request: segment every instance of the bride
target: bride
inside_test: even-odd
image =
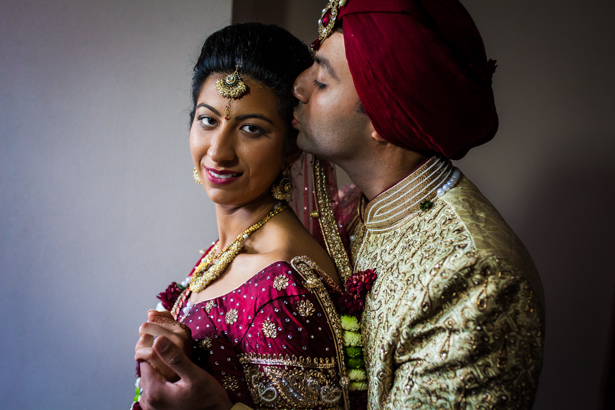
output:
[[[334,264],[319,243],[302,224],[287,202],[293,190],[291,167],[301,154],[295,144],[296,132],[290,125],[295,101],[291,93],[294,78],[311,65],[311,57],[305,45],[282,28],[254,23],[229,26],[211,35],[203,45],[193,76],[190,148],[194,164],[194,177],[215,204],[219,238],[204,254],[190,274],[181,284],[173,283],[160,297],[167,312],[149,311],[147,321],[139,329],[140,337],[135,349],[140,378],[133,409],[174,408],[230,408],[234,405],[264,408],[345,408],[348,404],[340,324],[328,292],[339,291],[339,281]],[[162,357],[174,351],[171,366]]]

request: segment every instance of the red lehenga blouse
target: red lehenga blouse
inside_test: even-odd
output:
[[[326,287],[325,280],[314,263],[308,257],[296,257],[291,262],[279,261],[268,266],[232,292],[222,296],[195,304],[187,314],[183,312],[189,292],[185,291],[179,296],[172,311],[175,318],[190,327],[193,339],[192,360],[206,370],[222,384],[233,403],[240,402],[254,408],[274,408],[347,409],[349,405],[344,363],[340,320]]]

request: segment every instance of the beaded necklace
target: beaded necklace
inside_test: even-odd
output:
[[[268,213],[262,220],[254,224],[238,235],[238,237],[226,247],[216,256],[219,244],[218,240],[215,245],[196,268],[194,273],[191,277],[189,287],[190,291],[198,293],[204,290],[210,283],[219,278],[239,253],[243,247],[243,242],[253,233],[262,227],[268,221],[273,217],[286,209],[287,205],[276,204],[273,210]]]

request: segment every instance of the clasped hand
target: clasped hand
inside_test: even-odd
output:
[[[192,362],[189,358],[192,340],[190,331],[188,327],[176,321],[168,311],[162,312],[151,310],[148,313],[148,322],[143,323],[139,329],[139,339],[135,347],[135,358],[140,364],[141,378],[140,385],[142,392],[139,402],[143,410],[163,410],[180,409],[185,410],[230,409],[232,404],[226,392],[220,383],[207,372]]]

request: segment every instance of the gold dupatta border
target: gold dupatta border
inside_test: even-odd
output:
[[[340,386],[342,390],[344,401],[344,409],[349,410],[349,396],[348,391],[349,379],[348,379],[345,365],[343,347],[343,340],[341,322],[336,308],[320,277],[315,274],[315,271],[321,271],[319,267],[307,256],[298,256],[291,259],[291,264],[296,271],[301,275],[304,280],[304,286],[315,295],[325,314],[333,336],[339,368],[340,376]]]
[[[314,172],[316,201],[319,215],[318,218],[321,229],[328,253],[333,259],[342,281],[343,288],[347,280],[352,274],[352,268],[347,254],[342,242],[332,208],[331,203],[331,196],[328,189],[327,179],[322,160],[314,157]]]

